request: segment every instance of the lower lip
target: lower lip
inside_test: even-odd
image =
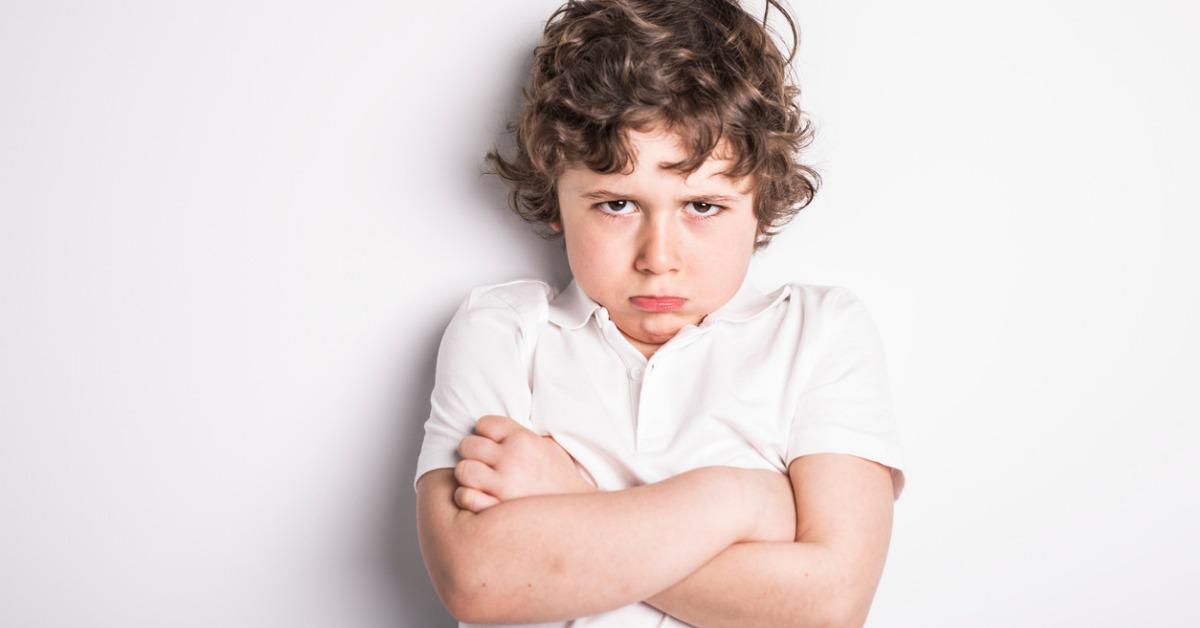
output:
[[[649,312],[667,312],[677,310],[681,308],[686,300],[683,298],[669,298],[661,299],[642,297],[634,297],[630,299],[634,306],[641,310]]]

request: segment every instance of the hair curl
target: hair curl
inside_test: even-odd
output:
[[[562,235],[548,228],[550,222],[561,220],[555,183],[566,165],[580,163],[599,173],[624,172],[634,157],[626,134],[629,129],[644,131],[663,123],[691,149],[687,158],[663,166],[687,176],[699,168],[724,138],[732,149],[733,166],[723,173],[735,179],[750,175],[758,228],[753,250],[762,249],[795,214],[810,203],[822,179],[813,168],[795,160],[798,153],[812,142],[812,125],[796,102],[800,92],[786,74],[799,42],[792,16],[774,0],[767,0],[783,14],[793,34],[792,51],[785,60],[766,29],[766,14],[761,23],[744,11],[735,0],[569,0],[548,18],[541,41],[535,50],[520,120],[505,127],[515,135],[517,154],[510,162],[491,149],[485,156],[495,167],[484,174],[497,174],[510,185],[509,207],[527,222],[541,226],[543,239]]]

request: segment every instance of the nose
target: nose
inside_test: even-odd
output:
[[[677,226],[670,218],[660,216],[657,220],[652,219],[644,222],[638,236],[638,254],[635,266],[639,272],[650,274],[661,274],[680,271],[680,247],[679,238],[676,232]]]

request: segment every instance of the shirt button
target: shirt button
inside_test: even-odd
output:
[[[636,366],[629,371],[630,378],[636,381],[640,381],[644,374],[644,368]]]

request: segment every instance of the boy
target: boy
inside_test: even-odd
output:
[[[685,625],[786,626],[862,625],[887,557],[893,506],[904,484],[902,453],[893,421],[881,343],[863,304],[845,288],[790,283],[767,295],[756,290],[746,278],[751,256],[814,194],[819,177],[793,157],[812,137],[794,101],[799,90],[786,83],[786,64],[762,25],[729,0],[602,0],[568,3],[552,15],[536,52],[513,162],[489,153],[498,174],[514,185],[512,208],[564,241],[573,279],[560,291],[539,280],[519,280],[472,289],[446,329],[438,354],[436,381],[416,476],[420,549],[439,596],[461,623],[624,627]]]

